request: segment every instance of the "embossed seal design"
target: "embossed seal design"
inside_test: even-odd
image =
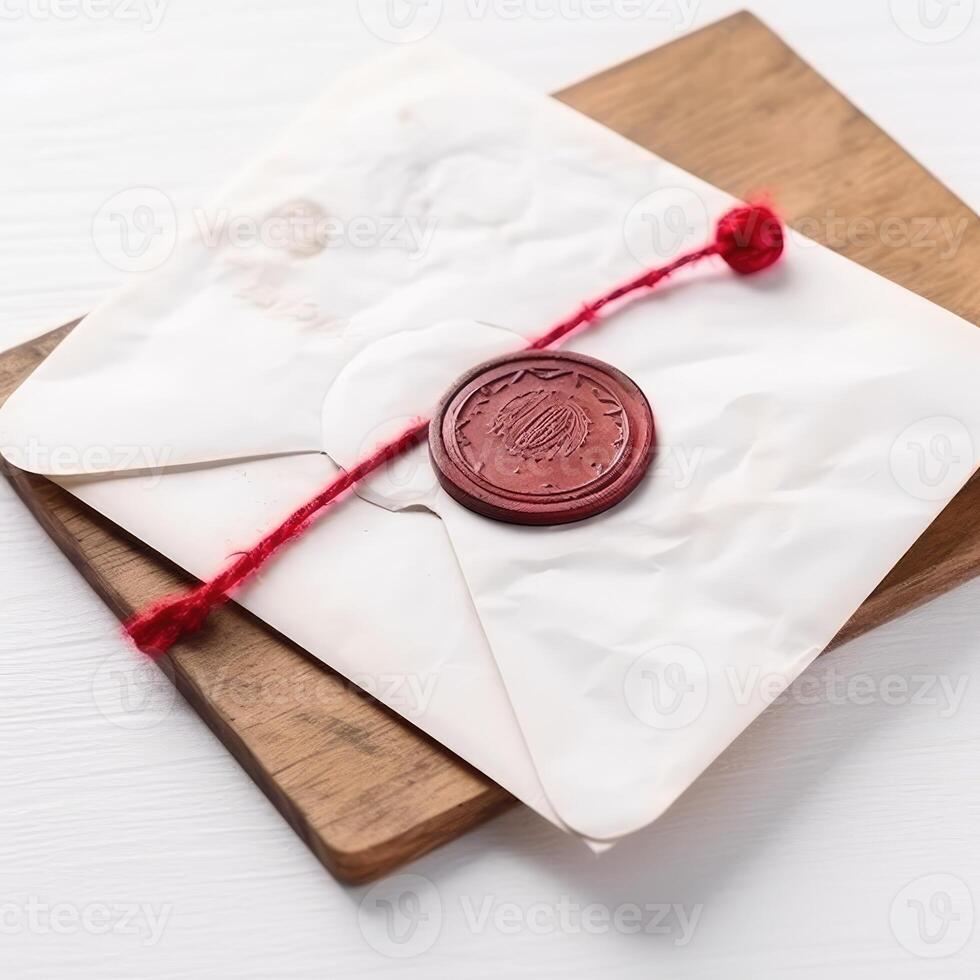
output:
[[[502,437],[507,451],[526,460],[554,459],[556,455],[567,457],[584,445],[592,421],[584,409],[575,399],[561,393],[537,388],[513,398],[504,405],[489,428],[491,433]]]
[[[648,402],[636,384],[618,370],[592,358],[569,352],[533,351],[507,355],[482,364],[457,380],[443,399],[430,428],[430,452],[442,486],[459,502],[482,515],[514,523],[555,524],[585,519],[617,504],[639,484],[651,459],[655,440],[653,419]]]

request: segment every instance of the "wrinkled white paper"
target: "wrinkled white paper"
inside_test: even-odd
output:
[[[974,471],[980,442],[980,332],[949,313],[793,234],[784,264],[754,279],[736,277],[719,260],[690,271],[566,345],[624,369],[647,394],[661,441],[653,471],[626,503],[588,522],[553,528],[510,527],[471,515],[439,489],[423,447],[392,466],[283,553],[237,597],[245,607],[398,711],[554,822],[599,846],[652,822],[813,658]],[[166,267],[111,299],[87,318],[0,411],[0,447],[12,464],[47,475],[197,576],[206,578],[355,459],[431,407],[461,369],[514,348],[613,285],[706,240],[731,198],[564,107],[439,48],[418,47],[344,77],[226,191],[212,211],[261,219],[299,210],[333,219],[343,241],[249,246],[190,234]],[[376,238],[346,234],[366,217]]]

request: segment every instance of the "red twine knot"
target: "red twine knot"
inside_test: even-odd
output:
[[[162,601],[131,620],[127,626],[127,631],[140,650],[153,656],[162,655],[183,635],[195,632],[203,626],[213,608],[220,602],[212,595],[212,591],[206,584],[197,587],[184,595]]]
[[[771,209],[763,205],[747,205],[728,212],[718,222],[716,236],[716,251],[735,272],[745,275],[750,275],[766,269],[779,259],[784,249],[784,234],[781,222]]]

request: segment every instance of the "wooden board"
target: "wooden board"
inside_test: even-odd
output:
[[[980,317],[978,218],[749,14],[742,13],[568,89],[558,98],[739,197],[768,190],[792,224],[862,263],[976,323]],[[508,794],[238,608],[226,606],[204,633],[181,644],[162,664],[180,690],[329,870],[348,881],[368,880],[454,837],[510,804]],[[184,575],[48,481],[7,468],[7,476],[49,533],[120,618],[186,582]],[[974,479],[861,608],[835,642],[857,635],[965,580],[980,568],[980,481]],[[69,325],[0,357],[0,400],[4,399],[68,332]],[[911,228],[934,222],[922,241],[900,243],[883,232],[887,218]],[[941,257],[943,220],[964,233],[955,255]],[[854,232],[849,241],[833,242],[842,222]],[[286,697],[263,696],[269,690],[288,692]]]

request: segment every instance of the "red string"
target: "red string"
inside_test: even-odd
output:
[[[127,632],[141,650],[153,654],[164,653],[182,634],[199,629],[211,612],[229,600],[231,591],[239,586],[258,570],[276,551],[289,541],[301,535],[315,518],[359,481],[387,462],[397,457],[422,440],[427,432],[428,419],[420,419],[398,438],[384,445],[371,455],[350,469],[343,472],[314,497],[295,511],[257,544],[239,557],[215,578],[192,589],[182,596],[166,599],[130,620],[126,627]]]
[[[281,547],[299,536],[336,501],[362,479],[424,440],[430,420],[420,418],[400,435],[340,475],[211,580],[201,584],[182,595],[166,598],[129,620],[125,630],[142,651],[155,655],[163,654],[182,635],[200,629],[212,611],[228,601],[232,593],[261,568]],[[725,215],[718,224],[715,243],[680,257],[662,268],[650,270],[583,306],[577,313],[528,343],[527,350],[545,349],[577,329],[595,323],[604,307],[640,290],[649,290],[682,268],[717,254],[735,271],[748,276],[773,264],[783,252],[783,230],[778,218],[766,207],[760,205],[739,207]]]

